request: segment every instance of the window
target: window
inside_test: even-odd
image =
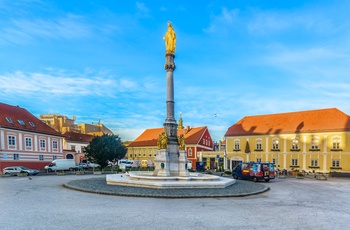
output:
[[[318,159],[311,159],[311,165],[309,166],[314,167],[318,167]]]
[[[272,162],[275,166],[276,164],[277,163],[275,158],[274,159],[273,157]]]
[[[319,148],[319,138],[317,137],[312,137],[311,142],[311,150],[318,150]]]
[[[256,142],[256,150],[262,150],[262,140],[261,139],[257,139]]]
[[[340,166],[340,160],[338,159],[332,159],[332,167],[337,168],[341,167]]]
[[[53,141],[52,144],[54,150],[57,150],[58,146],[58,142],[57,141]]]
[[[261,162],[261,158],[256,158],[256,162]]]
[[[274,150],[278,150],[279,148],[279,140],[280,139],[276,138],[272,140],[272,149]]]
[[[46,141],[42,139],[40,141],[40,148],[45,148],[46,146]]]
[[[188,151],[188,156],[192,156],[192,150],[191,147]]]
[[[25,125],[24,121],[22,120],[17,120],[19,124],[24,125]]]
[[[240,150],[240,141],[239,140],[235,140],[234,143],[234,150]]]
[[[36,127],[35,126],[33,122],[29,122],[29,123],[32,127]]]
[[[151,158],[152,154],[152,149],[149,149],[149,155]]]
[[[13,160],[19,160],[19,154],[13,154]]]
[[[57,156],[55,155],[53,155],[53,160],[56,160],[57,158]]]
[[[292,159],[292,166],[298,166],[298,159]]]
[[[296,138],[292,140],[292,148],[290,149],[295,150],[299,150],[299,140],[300,139]]]
[[[76,146],[75,145],[71,145],[71,150],[74,151],[76,150]]]
[[[32,138],[25,138],[25,146],[29,148],[33,147],[32,146]]]
[[[6,117],[6,119],[9,123],[13,124],[13,122],[11,118]]]
[[[85,153],[85,147],[83,146],[81,146],[81,153]]]
[[[341,139],[340,137],[334,137],[333,139],[332,137],[332,141],[333,145],[332,143],[333,148],[331,149],[336,149],[336,150],[340,149],[340,145]]]
[[[16,137],[14,136],[8,136],[8,145],[11,146],[15,146],[16,144]]]
[[[44,160],[44,155],[39,155],[39,160],[42,161]]]

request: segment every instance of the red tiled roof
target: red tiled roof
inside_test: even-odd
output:
[[[12,106],[7,104],[1,103],[0,104],[0,126],[4,128],[33,132],[58,136],[62,136],[63,135],[56,131],[52,128],[44,123],[39,119],[25,109],[18,106]],[[23,120],[24,124],[20,124],[18,120]],[[5,118],[8,118],[12,120],[12,123],[8,122],[9,121]]]
[[[320,132],[339,131],[350,131],[350,116],[335,108],[328,108],[330,109],[325,109],[305,111],[285,113],[251,116],[246,116],[230,127],[228,129],[225,136],[260,135],[266,134],[295,133]]]
[[[64,135],[66,140],[80,142],[91,142],[92,140],[95,136],[87,134],[78,133],[72,132],[66,132],[62,135]]]
[[[163,131],[164,133],[164,128],[154,128],[152,129],[147,129],[138,137],[131,143],[127,146],[129,147],[150,146],[157,146],[157,141],[159,136]],[[188,130],[189,129],[184,129],[178,130],[178,135],[184,134],[185,138],[185,143],[188,144],[197,144],[200,140],[207,127],[206,126],[202,126],[202,127],[191,128]]]

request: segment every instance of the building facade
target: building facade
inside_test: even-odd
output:
[[[87,147],[94,137],[93,135],[79,133],[71,132],[67,132],[62,135],[64,135],[63,144],[63,150],[67,159],[74,159],[77,164],[82,162],[85,156],[84,148]]]
[[[98,121],[98,123],[94,124],[95,123],[89,124],[75,124],[76,118],[74,115],[71,119],[66,116],[57,114],[41,114],[40,116],[40,120],[41,120],[54,129],[62,134],[68,132],[72,132],[86,134],[96,136],[101,136],[104,134],[108,134],[112,135],[113,133],[112,131]]]
[[[43,169],[45,165],[49,164],[52,160],[65,158],[63,151],[63,135],[53,129],[47,125],[23,108],[2,103],[0,103],[0,170],[9,166],[23,166],[36,169]]]
[[[188,160],[192,164],[192,168],[195,169],[199,156],[199,152],[204,151],[213,151],[213,142],[208,129],[206,126],[192,128],[188,126],[183,128],[182,123],[183,122],[179,122],[178,131],[178,136],[184,133],[185,141],[185,148]],[[156,155],[157,145],[157,141],[160,134],[164,132],[164,128],[154,128],[152,129],[146,129],[143,133],[127,146],[127,156],[129,160],[138,160],[136,161],[146,160],[154,162],[154,159]]]
[[[228,129],[225,135],[226,143],[226,168],[231,169],[239,162],[244,161],[252,161],[271,162],[275,164],[278,169],[295,170],[310,172],[328,172],[333,171],[350,172],[350,116],[335,108],[325,109],[267,115],[249,116],[243,118]]]

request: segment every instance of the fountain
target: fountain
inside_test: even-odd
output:
[[[187,168],[188,160],[186,155],[184,137],[183,135],[177,136],[177,124],[174,115],[174,86],[173,75],[175,68],[174,57],[175,59],[176,39],[176,35],[171,23],[169,21],[168,25],[168,29],[163,39],[165,39],[166,52],[165,56],[166,60],[164,67],[166,71],[166,118],[164,124],[164,131],[158,138],[157,147],[157,151],[155,159],[155,170],[152,172],[135,171],[124,174],[111,174],[106,176],[107,184],[129,186],[159,188],[224,188],[235,183],[234,179],[225,178],[213,175],[197,173],[190,173]]]

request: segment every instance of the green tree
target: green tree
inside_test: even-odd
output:
[[[111,161],[121,159],[125,156],[127,150],[126,148],[121,141],[121,140],[118,135],[111,135],[105,134],[102,136],[97,136],[93,138],[93,139],[85,149],[85,155],[87,159],[96,163],[100,165],[100,168],[104,168],[108,165],[108,161]]]

